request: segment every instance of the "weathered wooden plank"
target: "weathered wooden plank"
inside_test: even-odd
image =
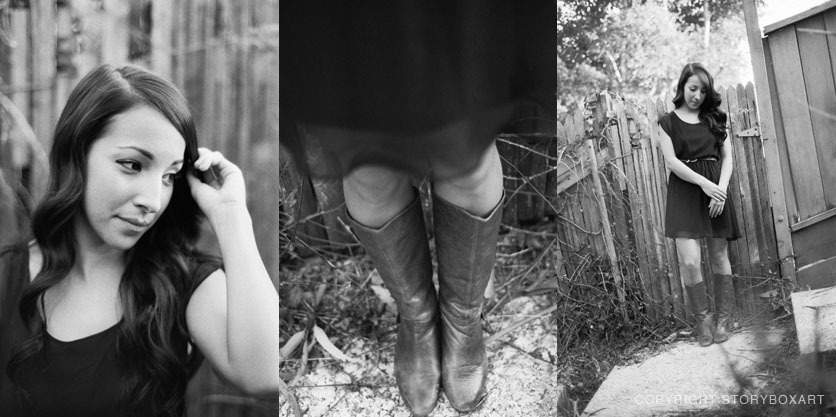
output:
[[[221,48],[218,47],[220,41],[215,32],[215,20],[220,11],[216,2],[210,2],[205,5],[206,9],[203,18],[203,26],[204,30],[202,38],[204,60],[205,64],[203,69],[201,102],[202,117],[199,118],[201,138],[208,143],[219,143],[218,133],[216,127],[219,112],[220,103],[218,97],[218,79],[220,75],[225,74],[225,64],[222,60]]]
[[[653,169],[653,162],[651,158],[651,138],[640,130],[641,125],[647,125],[646,114],[642,114],[636,107],[633,101],[629,101],[626,106],[627,114],[630,115],[628,129],[633,142],[638,142],[638,151],[641,162],[639,166],[645,195],[645,202],[646,213],[643,217],[646,223],[650,265],[653,280],[658,282],[660,290],[662,313],[663,317],[668,315],[667,307],[670,299],[670,285],[665,274],[661,271],[664,260],[662,259],[661,246],[662,239],[660,233],[663,227],[659,220],[660,216]]]
[[[796,269],[790,229],[792,214],[797,213],[797,204],[792,187],[792,175],[790,170],[787,144],[780,104],[777,95],[776,79],[772,65],[766,66],[766,62],[772,62],[771,50],[767,39],[760,40],[760,30],[757,24],[757,17],[753,0],[744,0],[744,6],[748,9],[746,22],[750,40],[750,48],[756,56],[763,56],[762,61],[753,60],[753,67],[756,71],[756,81],[759,121],[759,128],[763,141],[772,210],[779,257],[781,276],[794,283]],[[751,40],[756,36],[756,41]]]
[[[836,0],[830,0],[820,4],[781,20],[770,24],[763,28],[763,34],[769,34],[774,31],[788,26],[818,14],[826,10],[833,8],[836,4]]]
[[[798,287],[803,290],[824,288],[833,286],[834,282],[833,277],[836,270],[836,257],[824,259],[818,263],[806,265],[798,269],[797,276]]]
[[[279,236],[280,228],[278,211],[279,199],[278,179],[279,153],[278,145],[279,129],[279,121],[276,115],[280,104],[279,99],[278,79],[273,71],[279,64],[277,43],[275,47],[264,48],[253,54],[251,65],[253,73],[252,92],[250,96],[252,115],[251,119],[250,144],[246,150],[248,164],[255,170],[248,178],[248,189],[254,190],[253,195],[262,197],[253,199],[251,205],[255,217],[261,219],[262,225],[257,232],[256,238],[263,255],[266,265],[277,288],[279,281]],[[331,211],[325,219],[328,229],[328,239],[335,244],[354,243],[353,237],[340,226],[336,218],[342,210],[336,209]],[[333,198],[340,198],[330,203],[329,207],[340,207],[342,203],[342,189],[341,184]],[[210,30],[206,39],[213,40],[214,32]],[[210,9],[212,17],[218,12],[216,8]],[[207,18],[208,29],[212,26]],[[209,50],[216,51],[214,44]]]
[[[747,239],[756,245],[757,251],[751,251],[750,255],[754,257],[750,266],[751,274],[747,286],[752,288],[753,304],[746,307],[746,311],[756,315],[760,313],[761,305],[759,294],[771,290],[770,286],[764,278],[769,276],[767,258],[769,254],[763,231],[763,209],[762,204],[766,204],[768,210],[768,192],[759,188],[765,184],[765,178],[759,178],[758,164],[762,167],[764,162],[763,153],[760,147],[760,136],[741,136],[739,132],[753,127],[756,123],[754,109],[750,106],[754,105],[754,97],[748,97],[745,87],[739,84],[736,89],[738,113],[737,118],[738,122],[734,134],[742,144],[744,155],[742,165],[738,168],[747,170],[749,200],[753,210],[745,215],[753,221],[754,230],[747,230]],[[771,229],[771,216],[769,221]],[[773,260],[777,257],[773,256]]]
[[[152,3],[151,8],[152,17],[151,38],[151,67],[154,72],[163,77],[168,79],[172,79],[172,45],[174,44],[173,33],[173,19],[175,6],[170,1],[161,1],[157,0]]]
[[[754,151],[760,144],[760,136],[742,136],[738,133],[742,130],[748,130],[754,126],[754,110],[750,107],[753,103],[747,95],[746,88],[739,84],[737,88],[739,119],[740,123],[737,127],[736,132],[732,132],[742,142],[745,155],[743,168],[747,170],[750,199],[753,209],[749,214],[753,221],[754,227],[753,235],[757,244],[757,259],[758,265],[753,265],[753,269],[760,271],[760,264],[768,253],[763,232],[763,209],[762,205],[767,195],[761,187],[765,178],[759,178],[758,164],[763,164],[763,153]]]
[[[565,202],[563,214],[566,224],[567,243],[569,244],[569,252],[578,252],[585,249],[581,239],[578,227],[582,222],[582,217],[579,221],[579,210],[577,200],[577,193],[578,185],[576,184],[568,189],[565,196]]]
[[[596,199],[594,193],[594,188],[592,184],[592,164],[590,161],[590,174],[582,182],[582,192],[581,197],[585,227],[589,232],[588,239],[591,249],[598,255],[605,259],[607,254],[602,234],[603,220],[600,216],[600,212],[597,207]]]
[[[29,69],[29,61],[31,52],[29,34],[31,26],[30,19],[30,11],[27,9],[11,9],[11,17],[12,33],[17,44],[11,51],[10,68],[8,83],[15,90],[19,89],[22,91],[12,92],[9,96],[21,113],[29,120],[31,114],[30,101],[31,93],[22,87],[29,86],[32,81],[32,73]]]
[[[813,227],[809,227],[798,231],[793,231],[793,236],[794,246],[797,251],[797,264],[800,269],[805,266],[836,255],[836,227],[836,217],[831,217],[824,220]],[[836,274],[833,279],[836,280]]]
[[[793,149],[788,154],[792,176],[792,182],[798,207],[798,213],[791,213],[793,222],[803,220],[825,210],[823,187],[819,177],[821,170],[816,152],[808,101],[796,32],[793,26],[774,32],[769,39],[778,97],[788,146]]]
[[[585,147],[590,155],[592,176],[591,175],[594,194],[597,200],[598,211],[602,229],[602,238],[616,289],[617,296],[620,304],[619,308],[622,314],[624,320],[629,320],[626,313],[626,300],[624,292],[624,284],[618,260],[616,254],[616,250],[607,209],[604,197],[604,190],[601,183],[600,174],[596,156],[597,150],[591,138],[585,140]]]
[[[659,318],[660,309],[658,304],[662,301],[659,297],[659,291],[649,267],[649,258],[647,246],[646,232],[643,218],[644,212],[642,208],[641,179],[637,172],[637,153],[633,150],[629,135],[629,123],[624,105],[620,100],[613,100],[612,102],[619,128],[619,141],[623,157],[625,173],[628,181],[631,221],[634,233],[634,242],[636,253],[636,259],[640,269],[640,275],[649,303],[648,313],[652,320]]]
[[[764,248],[761,254],[761,261],[767,263],[768,267],[766,271],[771,274],[778,273],[777,264],[779,260],[777,241],[769,189],[767,168],[762,135],[751,142],[756,171],[756,177],[758,181],[759,205],[761,212],[759,224]],[[754,85],[750,82],[746,86],[746,95],[749,111],[749,127],[758,127],[756,94]]]
[[[832,233],[836,228],[836,217],[831,217],[814,226],[793,233],[793,244],[798,254],[798,284],[814,288],[819,288],[836,284],[836,233]]]
[[[622,103],[615,101],[615,108],[619,123],[619,141],[622,149],[625,174],[627,178],[630,222],[633,232],[633,238],[632,242],[639,270],[639,278],[642,283],[648,302],[647,313],[651,319],[659,319],[659,303],[663,300],[659,299],[658,288],[654,286],[654,280],[649,265],[646,234],[643,218],[644,212],[642,208],[642,202],[639,190],[641,180],[636,171],[636,161],[637,155],[632,148],[628,132],[626,115]]]
[[[658,200],[656,193],[652,156],[652,144],[650,136],[642,135],[638,128],[639,122],[646,122],[646,120],[638,120],[647,116],[637,114],[637,110],[632,103],[628,103],[628,114],[634,115],[630,125],[631,129],[630,133],[633,141],[638,143],[638,148],[633,148],[641,162],[637,166],[644,196],[643,205],[644,214],[642,218],[645,223],[649,265],[652,281],[659,283],[660,313],[664,318],[669,315],[668,307],[670,303],[670,286],[667,275],[661,270],[664,263],[661,250],[662,242],[661,232],[664,225],[659,221],[660,214]]]
[[[659,127],[657,122],[661,111],[654,100],[648,99],[645,104],[650,142],[649,147],[649,154],[652,164],[649,172],[651,176],[655,202],[658,208],[655,223],[658,249],[660,253],[660,278],[666,280],[669,290],[669,294],[673,308],[673,314],[678,317],[684,317],[683,290],[679,280],[676,255],[673,246],[673,240],[665,237],[664,232],[667,190],[666,180],[667,172],[661,151],[658,147],[659,139]]]
[[[664,163],[662,162],[661,151],[655,146],[650,143],[650,148],[653,165],[651,173],[654,179],[655,193],[655,197],[658,210],[658,216],[656,220],[656,227],[657,243],[661,255],[660,260],[660,271],[661,277],[667,281],[671,299],[674,310],[673,313],[679,317],[682,313],[681,305],[683,298],[682,289],[678,278],[673,273],[672,266],[676,264],[675,260],[676,256],[670,245],[672,243],[671,239],[666,238],[664,234],[666,203],[666,186],[663,185],[664,181],[662,177],[665,173]]]
[[[613,222],[616,240],[618,248],[626,248],[630,246],[629,227],[624,201],[624,193],[627,189],[627,185],[622,166],[623,166],[620,156],[621,150],[619,141],[617,140],[618,130],[617,126],[610,126],[609,117],[607,113],[609,97],[607,93],[598,94],[598,101],[596,105],[596,119],[598,123],[596,131],[603,131],[606,138],[606,151],[610,161],[607,165],[602,165],[609,188],[606,194],[607,199],[606,203],[611,209],[611,218]],[[632,262],[623,262],[628,271],[627,280],[631,279],[633,276],[631,268],[626,265],[632,265]],[[623,253],[622,256],[628,256],[630,253]]]
[[[725,145],[732,146],[733,157],[735,170],[729,182],[728,196],[735,208],[734,212],[742,237],[733,243],[736,248],[736,263],[732,265],[733,273],[739,277],[734,283],[737,300],[744,312],[748,314],[750,305],[750,295],[745,289],[749,287],[747,277],[751,276],[751,265],[750,248],[746,240],[746,219],[749,214],[745,202],[747,191],[741,178],[744,164],[741,159],[745,157],[742,151],[742,144],[733,135],[738,126],[739,122],[736,118],[737,104],[735,90],[720,89],[724,101],[720,108],[728,115],[728,121],[732,128],[732,134]]]
[[[51,149],[55,117],[54,112],[53,95],[54,81],[56,73],[56,51],[57,40],[54,35],[55,27],[55,6],[54,1],[46,0],[33,0],[29,2],[31,14],[30,18],[32,23],[30,35],[30,45],[34,45],[31,50],[31,69],[32,74],[31,83],[39,87],[31,95],[31,111],[29,118],[37,138],[43,144],[45,149]]]
[[[836,154],[836,108],[836,85],[834,85],[833,71],[827,39],[823,34],[825,30],[825,23],[822,16],[815,16],[800,22],[796,25],[799,51],[804,82],[807,92],[807,101],[812,128],[814,144],[813,152],[817,155],[819,164],[818,180],[822,185],[825,208],[836,207],[836,164],[833,159]]]
[[[129,17],[130,9],[130,3],[118,0],[104,0],[104,7],[107,13],[102,13],[101,17],[103,21],[101,35],[102,44],[101,47],[101,53],[103,61],[116,66],[126,65],[128,62],[130,39],[130,21]]]
[[[173,33],[172,38],[173,42],[172,61],[172,80],[180,89],[184,88],[185,84],[187,67],[185,63],[186,53],[188,49],[188,29],[187,25],[190,7],[190,3],[195,0],[183,0],[176,2],[172,2],[173,6],[172,13],[172,21],[182,23],[173,25],[172,26]]]
[[[665,238],[665,245],[667,256],[667,272],[672,292],[677,298],[674,303],[675,313],[679,317],[686,317],[684,290],[681,279],[675,243],[674,239],[669,238]],[[663,155],[657,150],[659,157],[659,168],[660,195],[662,199],[663,214],[667,209],[667,189],[670,172],[665,165]],[[672,103],[663,102],[661,99],[657,99],[654,105],[656,117],[651,120],[655,123],[663,115],[669,111],[668,108],[672,107]],[[664,217],[661,222],[664,228]],[[655,129],[660,129],[656,123]]]
[[[252,54],[254,46],[250,45],[250,14],[251,2],[236,2],[235,12],[237,15],[236,34],[241,43],[237,45],[238,55],[235,60],[235,71],[230,73],[235,75],[236,84],[237,102],[239,107],[237,128],[233,133],[236,144],[238,159],[245,167],[248,163],[248,150],[250,142],[252,118],[253,76]]]
[[[738,137],[735,133],[744,129],[745,125],[741,117],[736,89],[732,88],[727,91],[727,96],[729,103],[729,115],[733,125],[733,136],[728,144],[733,146],[733,162],[736,169],[734,170],[735,184],[739,193],[740,201],[736,209],[741,215],[743,222],[739,223],[745,242],[748,254],[747,263],[747,270],[752,273],[751,266],[759,260],[757,239],[755,232],[755,225],[753,217],[754,207],[752,203],[746,147],[744,141],[749,139]]]

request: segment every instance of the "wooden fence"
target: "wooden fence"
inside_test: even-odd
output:
[[[42,157],[50,147],[54,126],[72,88],[81,76],[101,62],[144,66],[171,80],[181,89],[193,108],[201,146],[219,150],[244,170],[250,208],[262,257],[277,287],[279,275],[278,252],[279,227],[278,204],[278,76],[278,0],[255,0],[240,2],[232,0],[134,1],[29,0],[11,2],[9,26],[0,23],[0,92],[7,95],[31,127],[37,142],[28,160],[11,161],[10,143],[0,144],[0,165],[10,187],[0,186],[0,195],[4,198],[20,188],[30,190],[29,184],[42,184],[45,172]],[[205,416],[272,416],[277,411],[269,404],[245,398],[223,384],[205,364],[190,386],[190,414]],[[1,210],[13,204],[0,204]],[[19,149],[29,149],[17,143]]]
[[[674,241],[664,236],[664,219],[668,173],[658,143],[658,117],[673,109],[670,98],[644,101],[640,103],[624,100],[604,93],[587,102],[584,115],[579,109],[558,128],[559,158],[557,189],[563,191],[551,205],[558,208],[559,263],[563,268],[557,274],[593,283],[603,278],[582,270],[590,265],[589,259],[606,260],[612,267],[608,272],[619,287],[630,284],[639,285],[643,292],[647,315],[654,319],[687,317]],[[753,85],[749,84],[720,90],[723,98],[723,109],[729,116],[729,143],[733,146],[734,170],[728,189],[743,237],[729,244],[738,307],[745,316],[758,313],[772,294],[774,280],[779,276],[777,249],[765,173],[765,162],[759,134]],[[711,276],[711,268],[703,246],[703,276]],[[593,175],[585,174],[599,170],[605,186],[595,187]],[[591,149],[595,149],[596,159],[592,164]],[[616,248],[617,253],[613,260],[612,248]],[[603,210],[598,202],[604,200]]]

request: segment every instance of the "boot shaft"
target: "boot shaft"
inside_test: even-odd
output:
[[[717,315],[724,318],[729,316],[735,303],[735,294],[733,286],[733,275],[713,274],[713,286],[715,309]]]
[[[468,311],[472,314],[479,314],[474,311],[481,304],[486,287],[495,263],[498,233],[501,219],[503,198],[485,219],[473,215],[438,196],[433,196],[433,213],[435,244],[438,259],[439,297],[445,301],[442,305],[454,305],[463,311]]]
[[[685,285],[686,293],[690,302],[692,310],[695,316],[700,315],[697,319],[699,320],[706,314],[710,313],[710,308],[708,300],[704,281],[700,281],[699,283],[691,285]]]
[[[354,220],[346,209],[346,214],[354,233],[372,260],[385,285],[396,302],[402,320],[425,320],[429,310],[435,310],[436,296],[432,281],[432,264],[420,198],[416,195],[415,199],[403,210],[381,227],[376,229],[367,227]]]

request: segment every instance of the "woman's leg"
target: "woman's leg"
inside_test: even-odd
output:
[[[728,241],[724,238],[709,238],[708,243],[709,255],[711,260],[713,272],[713,286],[716,322],[716,326],[714,330],[714,342],[721,343],[728,340],[729,335],[727,325],[731,310],[734,304],[735,298],[732,280],[732,272],[728,255]]]
[[[432,162],[435,181],[433,185],[434,230],[438,262],[439,294],[442,335],[442,383],[450,405],[460,412],[468,412],[479,407],[486,397],[487,357],[482,333],[481,318],[483,296],[494,265],[497,239],[502,212],[501,207],[503,192],[501,163],[495,146],[491,146],[480,159],[477,167],[467,174],[446,175],[457,167],[442,166]]]
[[[432,280],[432,266],[421,201],[406,175],[378,167],[364,167],[354,171],[344,178],[344,189],[349,221],[354,232],[372,259],[382,279],[396,302],[399,315],[394,367],[395,377],[402,398],[414,416],[426,416],[433,410],[437,402],[441,378],[441,337],[438,322],[438,303]]]
[[[500,157],[495,145],[491,145],[486,151],[477,166],[471,172],[455,174],[456,167],[448,167],[440,165],[437,161],[431,161],[434,173],[433,192],[437,196],[475,216],[485,217],[496,207],[503,195],[503,175]]]
[[[362,166],[352,171],[343,178],[343,184],[346,208],[354,220],[368,227],[377,228],[382,226],[405,208],[415,197],[415,192],[407,175],[385,167],[377,166]]]
[[[697,338],[700,346],[708,346],[712,344],[713,340],[712,332],[713,322],[706,294],[705,284],[702,277],[701,262],[701,252],[699,240],[694,239],[676,238],[676,246],[680,272],[688,296],[694,311],[697,324]]]

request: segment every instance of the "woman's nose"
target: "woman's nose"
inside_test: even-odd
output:
[[[160,208],[162,204],[162,190],[163,184],[159,181],[147,180],[145,181],[141,181],[138,185],[139,189],[137,191],[133,201],[134,205],[140,208],[147,213],[156,213]]]

